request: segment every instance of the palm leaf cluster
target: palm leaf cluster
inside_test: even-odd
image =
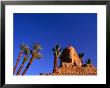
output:
[[[30,53],[32,54],[33,58],[35,58],[40,59],[42,56],[43,55],[39,53],[42,49],[41,45],[39,45],[41,44],[37,42],[33,42],[33,45]]]
[[[58,59],[61,55],[62,48],[61,50],[59,45],[56,45],[55,48],[51,49],[53,50],[54,57],[55,55]]]
[[[83,65],[83,61],[84,53],[79,53],[79,57],[81,61],[81,62]],[[89,57],[86,61],[86,64],[91,64],[91,59]]]
[[[28,60],[28,63],[23,72],[22,75],[26,74],[26,73],[28,69],[32,63],[34,59],[40,59],[42,56],[42,54],[40,54],[41,49],[42,49],[40,44],[37,42],[33,42],[32,47],[31,49],[28,45],[24,44],[24,43],[19,46],[20,48],[20,52],[17,60],[14,68],[13,74],[15,74],[16,69],[20,60],[21,56],[23,57],[22,63],[17,72],[16,75],[20,75],[21,72],[24,66],[24,63],[25,65]],[[24,54],[24,58],[23,56]],[[29,59],[29,57],[30,57],[30,58]]]
[[[91,59],[89,59],[91,58],[87,59],[86,64],[91,64]]]

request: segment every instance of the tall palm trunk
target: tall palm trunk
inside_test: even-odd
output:
[[[25,69],[24,70],[22,74],[22,75],[26,74],[26,73],[28,69],[32,63],[34,59],[33,57],[32,57],[29,62]]]
[[[21,66],[20,67],[16,74],[16,75],[20,75],[20,73],[22,69],[23,68],[25,63],[28,56],[29,55],[25,55],[24,59]]]
[[[22,51],[20,51],[18,58],[16,62],[16,64],[13,70],[13,74],[14,74],[19,62],[22,55]]]
[[[57,65],[58,60],[57,62],[57,58],[58,57],[54,56],[54,64],[53,73],[56,73],[57,71],[58,63]]]

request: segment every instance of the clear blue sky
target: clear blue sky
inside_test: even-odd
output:
[[[64,48],[69,45],[73,45],[78,53],[84,52],[82,53],[86,54],[84,56],[84,62],[89,58],[91,58],[92,62],[96,68],[97,66],[97,14],[95,13],[15,13],[13,17],[14,17],[14,66],[16,61],[20,50],[19,48],[19,44],[24,43],[25,43],[30,46],[32,45],[32,42],[37,41],[40,43],[43,49],[41,52],[43,55],[43,57],[39,60],[34,60],[34,61],[28,70],[26,74],[27,75],[37,75],[40,73],[47,73],[52,72],[53,68],[53,64],[54,58],[53,54],[52,49],[56,44],[58,44],[62,47],[60,48]],[[22,60],[21,60],[19,64],[19,67],[22,61]],[[24,58],[20,58],[22,59]]]

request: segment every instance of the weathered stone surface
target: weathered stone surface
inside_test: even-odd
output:
[[[58,72],[56,73],[40,74],[43,75],[97,75],[97,69],[91,64],[86,65],[88,66],[82,67],[74,66],[72,64],[67,65],[68,64],[68,62],[65,66],[61,67],[58,68]],[[71,65],[73,66],[69,66]],[[65,64],[65,63],[64,62],[64,64]]]
[[[63,65],[63,67],[58,68],[59,70],[58,70],[58,73],[55,73],[54,74],[52,73],[52,75],[97,75],[97,71],[96,68],[92,64],[88,64],[86,67],[78,67],[78,66],[73,66],[72,64],[67,65],[68,63],[67,64],[64,63]],[[72,65],[71,67],[70,65]],[[64,64],[66,64],[64,65]]]
[[[81,60],[80,59],[75,49],[76,48],[74,48],[71,46],[67,47],[63,50],[60,60],[61,58],[61,62],[73,63],[73,64],[78,66],[82,66]]]

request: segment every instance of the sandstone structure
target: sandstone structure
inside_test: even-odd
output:
[[[61,62],[65,62],[73,64],[77,66],[82,66],[81,60],[80,59],[74,47],[70,46],[68,47],[67,47],[63,50],[60,60],[61,58]]]
[[[74,47],[70,46],[69,46],[65,48],[62,53],[60,59],[60,65],[57,69],[57,72],[52,73],[42,74],[40,75],[97,75],[97,69],[91,64],[84,64],[83,66],[83,62],[82,64],[81,60],[78,55]]]

